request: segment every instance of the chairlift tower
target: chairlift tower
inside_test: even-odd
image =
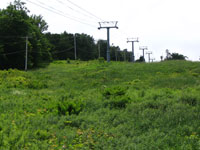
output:
[[[136,42],[139,42],[139,38],[127,38],[127,43],[131,42],[132,44],[132,58],[131,56],[132,62],[135,62],[134,47],[134,43]]]
[[[149,59],[152,61],[150,62],[154,62],[155,58]]]
[[[151,56],[152,52],[150,51],[145,53],[148,54],[149,64],[151,60],[150,54]]]
[[[147,46],[142,46],[138,48],[143,51],[143,59],[145,62],[144,51],[149,49],[148,48]]]
[[[118,21],[106,21],[104,22],[99,22],[100,27],[98,28],[99,30],[102,29],[107,29],[107,62],[110,62],[110,30],[111,28],[115,28],[118,29],[117,25]]]

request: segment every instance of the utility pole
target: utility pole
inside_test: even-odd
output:
[[[145,63],[144,51],[149,49],[146,47],[148,46],[143,46],[139,48],[139,49],[143,51],[143,60]]]
[[[27,71],[27,67],[28,57],[28,36],[26,36],[26,50],[25,63],[25,71]]]
[[[116,62],[117,60],[117,50],[116,48],[115,52]]]
[[[101,57],[100,52],[101,48],[100,41],[98,44],[99,57],[100,58]]]
[[[148,54],[149,63],[150,63],[150,59],[151,59],[150,55],[153,53],[149,51],[150,52],[146,52],[146,54]]]
[[[74,35],[74,49],[75,57],[75,61],[77,58],[77,54],[76,50],[77,52],[76,45],[76,32]]]
[[[124,61],[126,61],[126,57],[127,49],[124,49]]]
[[[131,56],[132,60],[131,58],[132,62],[135,62],[134,47],[134,43],[136,42],[139,42],[138,38],[128,38],[127,41],[127,43],[131,42],[132,44],[132,58]]]
[[[168,48],[167,50],[166,48],[166,56],[167,54],[166,58],[168,61],[170,54]]]
[[[114,28],[118,29],[117,24],[119,22],[115,21],[112,21],[108,22],[99,22],[100,27],[98,28],[99,30],[102,29],[107,29],[107,62],[110,62],[110,49],[109,51],[110,45],[110,28]]]

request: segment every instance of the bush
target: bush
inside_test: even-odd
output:
[[[180,101],[185,104],[187,104],[191,106],[195,106],[200,102],[200,98],[198,96],[195,92],[189,91],[191,92],[186,92],[180,97]]]
[[[126,94],[126,90],[127,88],[119,86],[114,87],[110,88],[105,88],[103,92],[103,97],[104,95],[107,99],[108,98],[112,96],[121,96]]]
[[[69,57],[67,60],[68,65],[69,64],[71,63]]]
[[[85,106],[84,102],[82,101],[84,100],[69,99],[67,100],[66,100],[59,102],[57,106],[58,114],[61,115],[70,115],[74,114],[78,115],[83,109]]]
[[[130,98],[126,95],[126,92],[127,88],[118,86],[115,86],[117,87],[107,88],[103,91],[103,95],[106,99],[104,103],[105,106],[109,106],[111,108],[125,108],[128,103],[130,102]]]
[[[99,63],[104,63],[105,61],[104,57],[99,57],[98,59]]]
[[[49,133],[45,130],[38,130],[35,132],[35,137],[36,135],[37,139],[42,140],[46,140],[50,138],[51,137],[50,133]]]
[[[41,81],[37,80],[31,80],[28,85],[28,88],[33,89],[37,89],[48,88],[48,85],[45,83]]]
[[[20,71],[16,69],[10,69],[8,70],[0,71],[0,84],[3,85],[8,88],[16,88],[18,87],[22,88],[27,87],[27,86],[29,83],[29,81],[27,73],[26,73],[22,71]]]
[[[109,107],[112,108],[125,108],[128,103],[130,102],[130,98],[127,96],[116,96],[118,97],[113,97],[109,99],[109,100],[104,103],[104,105]]]

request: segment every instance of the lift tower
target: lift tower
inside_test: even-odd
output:
[[[135,62],[134,47],[134,43],[136,42],[139,42],[138,38],[127,38],[127,43],[131,42],[132,44],[132,62]]]
[[[148,54],[149,64],[151,60],[150,54],[151,56],[152,52],[150,51],[145,53]]]
[[[117,25],[118,21],[107,21],[105,22],[99,22],[100,27],[98,28],[99,30],[102,29],[107,29],[107,62],[110,62],[110,49],[109,51],[110,45],[110,28],[114,28],[118,29]]]
[[[144,51],[149,49],[148,48],[147,46],[142,46],[138,48],[143,51],[143,61],[145,61],[144,52]]]

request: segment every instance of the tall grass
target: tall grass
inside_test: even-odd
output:
[[[67,149],[71,150],[76,149],[111,149],[115,150],[130,149],[142,150],[169,149],[198,150],[200,146],[200,85],[200,63],[196,62],[178,61],[170,61],[149,64],[141,63],[113,62],[107,63],[96,61],[81,62],[71,61],[55,61],[45,68],[25,72],[16,70],[0,71],[0,150],[18,150],[25,149],[30,150],[53,149]]]

